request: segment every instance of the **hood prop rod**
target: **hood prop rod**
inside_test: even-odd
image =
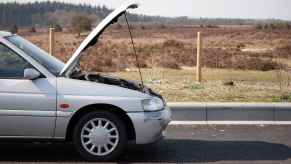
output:
[[[142,88],[144,91],[144,84],[142,75],[141,71],[140,64],[136,49],[133,39],[133,37],[130,27],[127,16],[127,14],[128,13],[124,12],[126,22],[128,27],[129,33],[131,40],[132,47],[133,49],[137,64],[140,77]]]

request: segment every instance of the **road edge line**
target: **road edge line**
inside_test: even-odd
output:
[[[171,121],[169,125],[188,125],[291,125],[291,121]]]

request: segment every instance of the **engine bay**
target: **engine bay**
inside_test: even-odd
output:
[[[147,87],[143,86],[139,83],[135,81],[128,80],[122,79],[118,77],[110,75],[107,75],[95,73],[82,73],[71,77],[74,79],[75,79],[94,82],[98,83],[102,83],[104,84],[117,86],[129,89],[138,91],[163,99],[163,97],[159,94],[155,92],[151,89]]]
[[[99,83],[103,83],[103,84],[119,86],[124,88],[128,88],[129,89],[142,91],[142,86],[139,84],[133,81],[125,80],[119,78],[114,76],[108,75],[96,74],[90,73],[88,73],[84,75],[83,79],[89,81]]]

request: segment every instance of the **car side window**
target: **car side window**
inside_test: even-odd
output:
[[[24,75],[24,70],[27,68],[31,68],[31,65],[20,56],[10,49],[4,45],[0,43],[0,79],[23,79]]]

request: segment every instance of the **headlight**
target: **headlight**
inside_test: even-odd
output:
[[[153,99],[148,99],[142,100],[142,104],[144,111],[155,111],[162,110],[165,106],[164,101],[159,98],[151,98]]]

